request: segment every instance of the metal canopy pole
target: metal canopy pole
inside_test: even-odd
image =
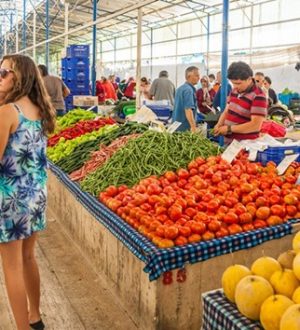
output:
[[[34,9],[33,14],[33,58],[35,62],[36,60],[36,12]]]
[[[26,0],[23,0],[23,12],[22,29],[22,48],[25,49],[26,49]]]
[[[140,103],[140,89],[141,69],[141,55],[142,35],[142,18],[143,14],[142,12],[142,8],[139,8],[138,11],[138,15],[137,34],[137,59],[136,64],[137,62],[136,69],[136,107],[137,109],[140,108],[141,104]]]
[[[96,54],[97,50],[96,45],[97,27],[95,23],[93,26],[93,30],[92,35],[93,35],[92,52],[92,65],[91,70],[92,88],[92,95],[95,95],[96,91]],[[93,0],[93,21],[94,23],[97,19],[97,0]]]
[[[46,22],[45,26],[46,38],[46,45],[45,60],[45,64],[48,68],[49,64],[49,40],[48,42],[49,36],[49,0],[46,0],[46,4],[45,2],[46,8]]]
[[[68,46],[68,27],[69,23],[68,25],[69,15],[69,3],[67,2],[65,2],[65,37],[64,42],[65,50]]]
[[[207,76],[209,73],[209,59],[210,43],[210,14],[208,14],[207,17]]]
[[[229,6],[229,0],[223,0],[223,20],[222,41],[222,62],[221,73],[222,77],[221,82],[221,94],[220,103],[221,111],[224,111],[226,106],[228,85],[227,80],[228,55],[228,32],[229,26],[228,28]],[[219,141],[220,145],[224,145],[224,138],[220,137]]]

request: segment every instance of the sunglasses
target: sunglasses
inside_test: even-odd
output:
[[[14,73],[14,71],[10,69],[6,69],[2,68],[0,70],[0,76],[2,79],[6,78],[6,77],[10,72]]]

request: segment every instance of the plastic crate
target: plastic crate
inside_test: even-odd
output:
[[[300,154],[300,146],[284,146],[282,147],[269,147],[265,150],[261,152],[259,151],[258,150],[256,161],[262,163],[264,166],[267,162],[272,161],[278,165],[283,159],[285,156],[295,154]],[[296,160],[296,161],[300,162],[300,155]]]
[[[84,81],[88,81],[89,79],[89,70],[82,71],[76,70],[67,69],[66,74],[66,78],[64,79],[71,80]]]
[[[171,108],[167,106],[162,106],[152,105],[148,104],[147,107],[153,111],[160,120],[166,120],[170,118],[171,114]]]
[[[67,57],[69,58],[78,57],[82,58],[87,57],[89,57],[90,52],[89,51],[89,45],[71,45],[67,47]]]
[[[76,94],[75,91],[79,91],[81,92],[86,91],[88,96],[89,94],[89,81],[72,81],[68,80],[66,83],[66,84],[70,90],[71,90],[72,94]]]

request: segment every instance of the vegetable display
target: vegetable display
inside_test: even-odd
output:
[[[122,147],[131,139],[136,138],[140,136],[140,134],[130,134],[132,135],[123,136],[118,138],[109,145],[110,146],[101,145],[99,151],[94,151],[92,154],[91,159],[84,164],[84,166],[70,174],[71,181],[79,181],[83,179],[90,173],[94,171],[106,162],[116,151]]]
[[[147,237],[160,248],[164,248],[217,238],[259,228],[281,224],[288,219],[300,216],[300,186],[295,184],[300,168],[299,163],[294,163],[289,167],[284,176],[278,176],[275,163],[269,162],[265,168],[260,163],[251,163],[246,159],[235,160],[232,165],[228,163],[219,156],[213,156],[206,159],[198,157],[188,164],[188,169],[179,169],[175,172],[166,170],[162,177],[152,176],[142,180],[131,189],[123,185],[118,187],[111,185],[99,194],[99,199],[132,226]],[[97,180],[93,184],[97,186]]]
[[[108,145],[119,137],[128,135],[132,134],[136,134],[145,132],[148,128],[147,125],[129,122],[125,124],[120,126],[114,126],[113,130],[106,131],[102,134],[97,136],[94,140],[88,140],[77,145],[70,154],[66,155],[56,162],[56,165],[60,167],[63,171],[69,174],[76,170],[80,169],[89,158],[90,160],[91,152],[98,150],[100,145]]]
[[[84,134],[89,133],[102,127],[106,125],[110,125],[115,124],[114,120],[110,118],[98,118],[100,119],[91,120],[87,120],[78,122],[73,126],[69,127],[65,129],[59,133],[54,135],[48,139],[48,147],[52,147],[56,145],[59,141],[61,137],[65,138],[65,140],[70,140],[80,136]]]
[[[97,115],[95,113],[81,109],[80,108],[68,112],[68,113],[61,117],[57,119],[56,126],[56,132],[64,129],[71,126],[81,120],[87,120],[96,118]]]
[[[119,150],[100,168],[86,177],[81,183],[81,188],[95,196],[96,196],[110,185],[114,185],[118,186],[124,184],[131,187],[142,179],[152,175],[160,175],[169,170],[176,170],[177,168],[184,167],[192,160],[199,156],[206,157],[217,154],[221,151],[219,146],[214,144],[197,134],[189,132],[168,134],[170,133],[160,133],[153,131],[147,131],[139,138],[129,141],[125,147]]]

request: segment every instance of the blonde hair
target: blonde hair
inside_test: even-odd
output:
[[[51,133],[54,131],[55,125],[55,120],[56,112],[53,106],[46,90],[39,70],[33,60],[28,56],[17,54],[6,55],[2,58],[1,65],[5,60],[9,61],[14,72],[14,85],[11,91],[5,96],[4,104],[13,103],[26,96],[30,99],[33,104],[37,106],[40,110],[41,121],[44,134]]]

